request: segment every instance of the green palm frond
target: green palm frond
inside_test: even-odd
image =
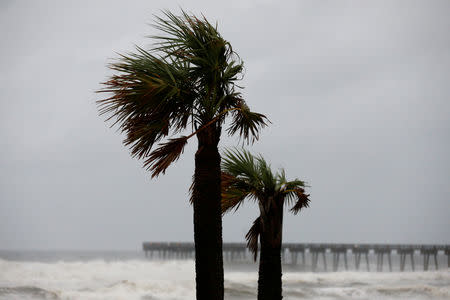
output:
[[[295,214],[296,214],[303,208],[309,207],[310,199],[308,198],[310,194],[306,194],[304,188],[306,185],[304,181],[297,179],[290,181],[286,181],[284,171],[278,175],[280,185],[281,189],[285,195],[285,199],[288,205],[294,205],[290,210]]]
[[[260,177],[260,179],[264,188],[264,193],[267,195],[275,195],[276,191],[277,182],[276,177],[272,172],[270,164],[260,155],[257,157],[258,165],[258,173]]]
[[[205,115],[203,119],[212,119],[227,107],[217,105],[225,95],[237,94],[234,91],[235,81],[241,79],[238,75],[243,71],[243,63],[233,51],[231,46],[218,32],[216,27],[211,24],[204,17],[198,18],[183,11],[180,17],[168,11],[164,11],[165,18],[156,17],[156,23],[154,27],[166,35],[160,36],[152,36],[157,42],[157,47],[154,49],[163,53],[167,56],[171,56],[186,63],[190,66],[190,75],[197,80],[199,91],[204,97],[199,101],[206,100],[201,104],[205,109],[201,112]]]
[[[253,190],[252,186],[250,185],[244,180],[239,179],[228,173],[222,171],[221,178],[221,183],[222,195],[221,201],[222,215],[232,210],[237,210],[243,202],[244,198],[254,198],[252,194]]]
[[[233,175],[234,177],[243,179],[250,182],[257,181],[259,176],[256,161],[256,159],[250,152],[243,149],[232,149],[234,150],[225,149],[222,161],[222,170],[227,173]]]
[[[296,198],[296,202],[294,206],[291,209],[291,211],[295,214],[296,214],[303,208],[309,207],[310,200],[309,198],[309,194],[305,194],[305,190],[303,188],[299,187],[293,190],[293,194],[294,193]]]
[[[254,257],[254,261],[256,261],[258,252],[258,239],[261,233],[261,218],[259,217],[254,221],[252,226],[248,232],[245,237],[247,241],[247,248],[253,253]]]
[[[232,52],[228,43],[221,36],[215,27],[208,22],[205,17],[199,18],[190,15],[183,10],[181,16],[177,16],[169,11],[163,11],[165,18],[156,16],[156,23],[154,27],[167,35],[163,36],[151,36],[158,41],[157,43],[158,47],[155,50],[163,51],[167,54],[189,61],[198,66],[203,66],[208,65],[211,67],[214,63],[219,62],[225,63],[225,59],[216,59],[219,57],[224,58]]]
[[[298,179],[287,181],[284,169],[277,173],[273,172],[269,163],[261,155],[255,156],[245,149],[235,149],[224,149],[224,156],[222,160],[222,195],[223,201],[222,205],[224,213],[233,208],[237,209],[245,198],[257,200],[262,204],[269,206],[268,199],[280,199],[276,201],[282,201],[289,205],[293,204],[292,212],[296,214],[304,207],[309,206],[309,195],[305,194],[304,187],[306,187],[305,182]]]
[[[264,187],[259,174],[258,163],[257,165],[258,158],[254,157],[249,151],[236,149],[230,150],[224,150],[224,155],[222,161],[222,212],[225,213],[233,209],[237,210],[245,199],[258,200],[263,197]]]
[[[243,65],[242,63],[238,63],[234,61],[231,61],[223,72],[223,79],[222,77],[223,82],[233,82],[241,79],[243,77],[238,75],[241,74],[243,70]]]
[[[249,143],[259,139],[259,133],[261,129],[266,126],[269,121],[264,115],[255,112],[251,112],[247,105],[246,105],[245,101],[241,100],[236,105],[237,110],[233,111],[232,122],[230,126],[227,130],[229,135],[234,135],[237,131],[241,137]]]

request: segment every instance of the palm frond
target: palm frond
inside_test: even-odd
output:
[[[298,199],[297,194],[298,189],[302,189],[304,192],[304,188],[307,186],[305,182],[301,180],[297,179],[296,179],[289,181],[286,180],[285,174],[282,173],[280,174],[281,173],[277,174],[277,178],[279,189],[279,191],[285,195],[285,199],[287,203],[287,205],[295,205],[296,200]]]
[[[261,156],[254,156],[247,150],[235,148],[231,150],[227,148],[224,152],[224,156],[222,159],[222,170],[236,178],[235,183],[228,189],[238,195],[240,190],[245,191],[247,196],[255,200],[263,201],[272,194],[273,194],[276,181],[270,169],[270,167]]]
[[[221,171],[221,188],[222,192],[226,191],[236,180],[236,177],[226,172]]]
[[[300,187],[308,187],[304,181],[297,179],[295,179],[290,181],[284,180],[286,181],[282,181],[279,179],[280,184],[283,184],[284,188],[284,190],[289,190]]]
[[[160,144],[160,147],[151,152],[148,158],[145,162],[145,167],[152,173],[152,177],[156,177],[161,173],[165,173],[165,170],[169,167],[171,163],[177,160],[183,152],[184,148],[187,143],[188,137],[184,136],[183,137],[172,139],[165,143]]]
[[[273,173],[270,164],[261,156],[263,155],[259,155],[257,158],[258,164],[258,173],[264,187],[264,193],[267,195],[274,195],[276,191],[276,187],[277,183],[276,177]]]
[[[222,161],[222,170],[227,173],[240,178],[244,179],[248,181],[253,181],[258,180],[258,171],[256,162],[256,158],[248,151],[244,149],[239,149],[235,148],[233,149],[225,149],[224,154]]]
[[[249,107],[246,105],[245,101],[241,99],[235,107],[239,109],[233,111],[232,116],[232,122],[227,130],[227,131],[230,136],[235,134],[238,131],[240,136],[248,143],[253,143],[259,139],[259,134],[260,130],[266,126],[269,121],[265,115],[258,113],[250,111]]]
[[[309,195],[305,193],[304,187],[306,187],[305,182],[298,179],[287,181],[284,169],[274,174],[269,163],[261,155],[255,156],[245,149],[238,149],[225,149],[222,161],[223,182],[222,185],[222,211],[225,212],[234,208],[237,209],[245,198],[251,198],[258,201],[263,205],[271,205],[266,201],[269,199],[278,199],[281,205],[288,204],[293,204],[291,210],[295,215],[303,208],[309,206]]]
[[[245,140],[254,142],[258,137],[259,130],[266,125],[267,119],[261,114],[252,112],[241,98],[241,94],[236,89],[236,81],[242,79],[243,63],[227,41],[219,34],[218,30],[203,17],[199,18],[182,11],[180,17],[166,10],[161,17],[156,17],[155,27],[160,31],[160,35],[151,37],[157,42],[150,51],[137,46],[134,53],[122,54],[108,67],[116,73],[103,83],[104,87],[99,92],[108,94],[107,98],[97,101],[99,112],[107,117],[106,121],[112,121],[112,126],[118,126],[120,131],[125,134],[124,144],[131,149],[132,156],[145,160],[143,165],[152,172],[152,177],[157,176],[165,171],[170,163],[176,161],[182,152],[187,139],[183,138],[163,140],[180,133],[189,127],[195,132],[210,125],[220,128],[228,115],[232,114],[233,120],[228,130],[229,134],[239,133]],[[158,142],[160,147],[153,149]]]
[[[309,207],[310,200],[309,197],[310,195],[305,193],[305,191],[303,188],[299,187],[297,187],[291,192],[294,193],[296,198],[296,202],[294,206],[291,209],[291,210],[295,215],[303,208]]]
[[[157,42],[157,47],[153,50],[162,52],[164,56],[169,56],[185,62],[190,65],[190,75],[197,80],[198,85],[201,89],[204,96],[199,101],[206,100],[201,104],[204,108],[203,113],[206,121],[211,119],[225,108],[217,105],[225,95],[234,94],[234,82],[241,79],[238,75],[243,72],[243,64],[238,55],[234,53],[230,44],[219,33],[216,27],[211,24],[204,17],[199,18],[182,11],[181,15],[177,16],[168,11],[164,11],[165,18],[156,17],[156,24],[153,26],[166,35],[152,36]]]
[[[158,47],[155,49],[183,59],[190,59],[194,62],[198,63],[205,60],[208,56],[212,56],[215,54],[209,52],[210,48],[214,47],[213,43],[221,41],[223,45],[226,43],[221,37],[217,29],[204,18],[198,18],[189,14],[182,10],[181,16],[177,16],[169,11],[163,11],[165,18],[156,16],[156,23],[153,27],[166,34],[165,36],[152,36],[157,42]]]
[[[251,197],[252,190],[250,186],[244,181],[239,179],[228,173],[222,171],[221,178],[221,209],[223,214],[232,210],[237,210],[241,206],[246,197]]]
[[[224,214],[234,209],[236,211],[243,203],[243,201],[249,194],[236,189],[229,189],[229,190],[223,193],[222,192],[221,204],[221,208],[222,214]]]
[[[253,253],[254,257],[254,261],[256,261],[258,252],[258,240],[261,233],[261,220],[259,216],[255,221],[254,221],[252,226],[248,232],[245,237],[247,241],[247,248]]]
[[[243,149],[225,149],[222,161],[222,212],[225,213],[233,209],[237,210],[246,198],[254,200],[263,199],[262,195],[264,192],[264,187],[261,181],[257,163],[257,159],[250,152]]]
[[[156,142],[169,135],[171,130],[175,133],[185,129],[188,125],[190,116],[195,105],[196,93],[187,70],[178,64],[170,64],[138,47],[138,53],[127,55],[122,55],[120,60],[109,67],[112,69],[118,71],[119,75],[112,76],[110,80],[104,83],[105,88],[99,91],[103,93],[112,93],[111,97],[97,101],[101,115],[108,115],[108,120],[115,118],[113,125],[118,124],[122,132],[126,133],[125,145],[130,146],[133,156],[140,158],[147,156]]]

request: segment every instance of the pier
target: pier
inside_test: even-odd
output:
[[[317,271],[329,271],[328,259],[331,264],[331,271],[348,270],[357,270],[371,271],[371,260],[375,271],[382,272],[386,263],[389,271],[398,270],[399,272],[421,270],[425,271],[442,268],[450,268],[450,245],[426,245],[386,244],[344,244],[322,243],[285,243],[282,248],[281,255],[283,264],[306,270]],[[168,259],[195,259],[194,243],[172,242],[143,242],[143,250],[147,258],[163,260]],[[249,263],[253,261],[253,256],[248,250],[245,243],[223,243],[223,257],[225,262],[240,263]],[[447,256],[447,263],[439,265],[438,256]],[[365,258],[361,267],[361,257]],[[394,267],[393,261],[399,261]],[[299,253],[302,257],[299,263]],[[311,257],[309,262],[307,256]]]

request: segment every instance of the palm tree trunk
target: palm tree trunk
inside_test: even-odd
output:
[[[276,248],[266,245],[268,244],[261,239],[261,250],[259,267],[258,290],[258,300],[277,300],[282,299],[282,278],[281,255],[281,247]]]
[[[223,300],[224,295],[223,280],[222,236],[221,199],[220,155],[218,149],[218,144],[220,137],[220,130],[211,126],[211,128],[207,128],[197,134],[198,142],[198,149],[195,156],[195,169],[192,198],[194,209],[194,231],[196,266],[196,284],[197,300]]]
[[[262,227],[262,231],[260,235],[261,250],[259,267],[258,290],[258,300],[282,300],[282,277],[281,254],[282,234],[283,208],[282,204],[280,205],[274,201],[269,211],[262,210],[261,213]]]

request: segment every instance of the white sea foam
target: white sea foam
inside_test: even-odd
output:
[[[125,261],[107,262],[99,260],[84,262],[61,262],[51,263],[29,262],[13,262],[0,260],[0,285],[3,289],[4,298],[0,294],[0,299],[12,299],[7,296],[12,287],[22,292],[24,287],[39,288],[61,299],[184,299],[193,299],[195,295],[194,284],[194,265],[192,261],[169,261],[159,262],[155,261],[149,262],[137,260],[133,261]],[[40,299],[39,294],[35,299]]]
[[[161,261],[127,260],[108,261],[100,260],[63,262],[35,262],[0,260],[0,299],[102,299],[140,299],[145,300],[168,299],[195,299],[194,264],[193,260],[181,261]],[[450,270],[446,269],[437,271],[425,272],[386,273],[352,272],[321,273],[287,272],[283,274],[283,289],[284,299],[417,299],[450,299]],[[225,287],[226,299],[256,299],[257,271],[225,271]]]

